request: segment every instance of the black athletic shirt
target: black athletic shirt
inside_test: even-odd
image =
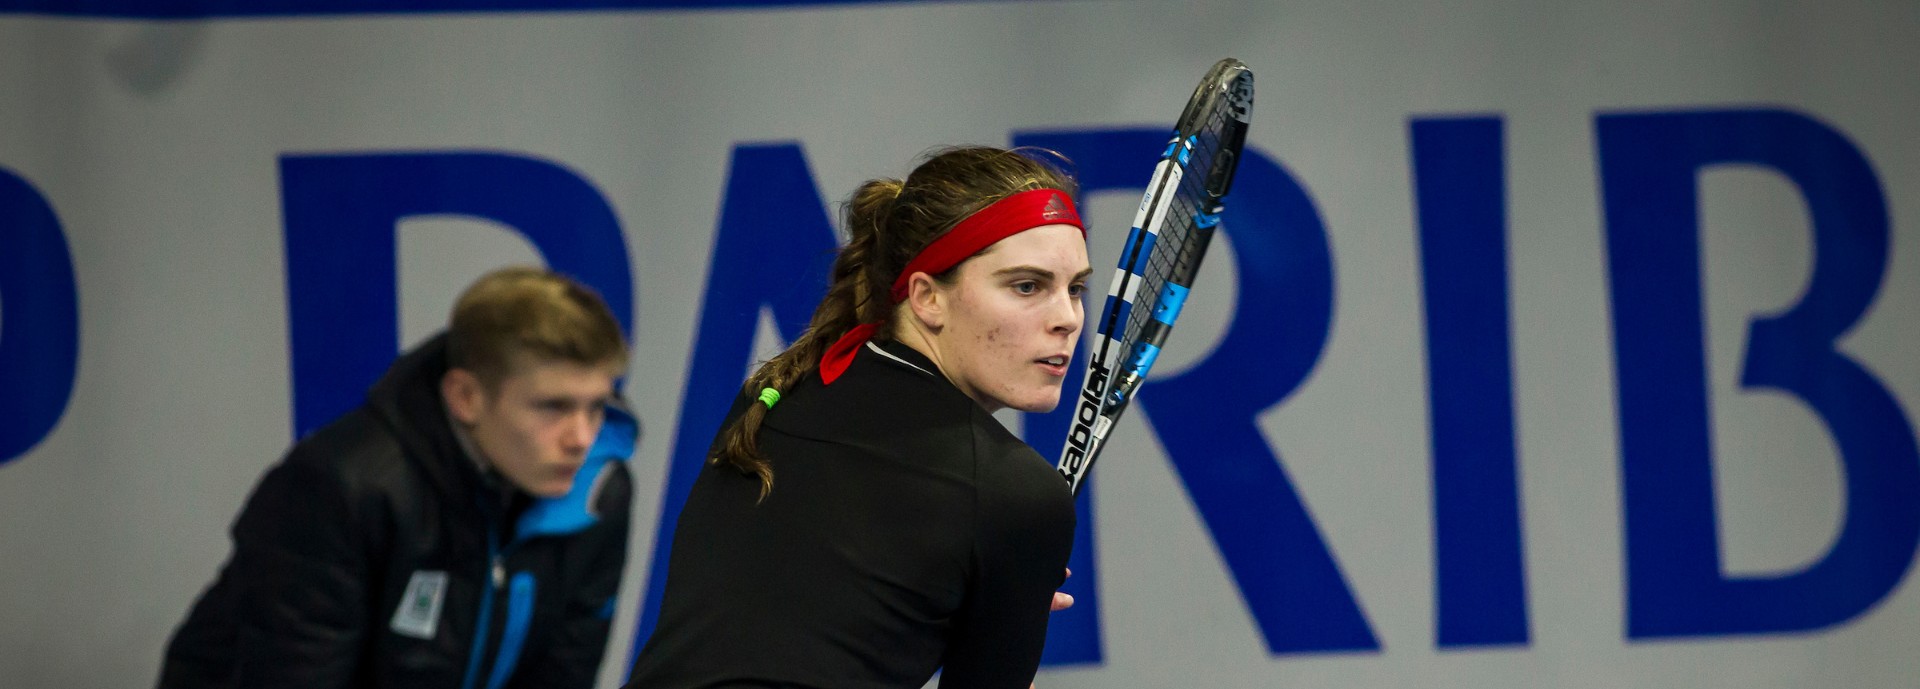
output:
[[[678,521],[658,625],[634,666],[628,689],[682,689],[731,687],[920,688],[941,667],[942,689],[1027,688],[1039,664],[1053,591],[1063,582],[1075,521],[1071,492],[1047,462],[947,380],[925,356],[899,343],[869,343],[831,387],[811,373],[770,410],[757,438],[773,466],[773,491],[759,503],[759,480],[728,467],[708,465],[699,475]],[[744,393],[727,418],[730,424],[754,400]]]

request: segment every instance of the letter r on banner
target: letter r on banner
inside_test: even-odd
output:
[[[1361,607],[1278,456],[1256,426],[1257,417],[1297,391],[1318,362],[1331,328],[1333,306],[1333,259],[1323,223],[1307,191],[1278,161],[1248,146],[1238,170],[1234,193],[1226,202],[1222,227],[1227,244],[1216,243],[1214,252],[1233,250],[1239,266],[1236,286],[1240,308],[1210,356],[1179,375],[1151,378],[1139,391],[1138,410],[1158,436],[1272,654],[1368,651],[1381,647]],[[1166,129],[1137,129],[1018,133],[1014,144],[1055,149],[1076,162],[1083,192],[1140,188],[1168,139]],[[1055,616],[1046,651],[1050,662],[1099,661],[1096,608],[1083,602]],[[1026,439],[1048,453],[1061,446],[1074,405],[1063,404],[1050,414],[1028,416]],[[1065,590],[1080,596],[1098,579],[1077,564]],[[1091,542],[1091,513],[1081,512],[1082,539],[1073,557],[1078,561]],[[1077,382],[1084,368],[1084,352],[1078,352],[1068,379]],[[1112,257],[1092,257],[1096,274],[1105,269]]]

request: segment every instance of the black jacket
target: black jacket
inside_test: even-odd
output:
[[[638,427],[627,413],[612,408],[571,493],[561,498],[535,500],[482,473],[458,446],[438,391],[446,368],[444,335],[403,356],[370,392],[366,404],[299,442],[261,481],[232,528],[233,555],[172,638],[158,685],[163,689],[214,687],[470,689],[592,686],[603,653],[626,554],[631,485],[624,461],[632,452]]]
[[[774,470],[774,488],[761,502],[759,481],[730,467],[708,465],[698,477],[678,520],[657,627],[636,661],[628,689],[711,689],[725,687],[809,687],[842,689],[919,688],[940,667],[942,688],[1026,689],[1039,663],[1053,592],[1063,581],[1076,521],[1071,491],[1051,466],[945,378],[927,358],[903,344],[869,344],[831,387],[809,374],[769,411],[756,439]],[[756,402],[743,394],[728,421]]]

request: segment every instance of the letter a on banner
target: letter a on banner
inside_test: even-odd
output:
[[[1880,289],[1889,254],[1889,216],[1878,181],[1863,155],[1837,131],[1805,115],[1773,110],[1606,115],[1596,119],[1615,327],[1627,563],[1627,636],[1645,638],[1806,631],[1842,623],[1873,607],[1903,579],[1920,541],[1920,460],[1911,426],[1894,395],[1866,368],[1837,348],[1836,340],[1858,323]],[[1823,420],[1838,449],[1845,496],[1842,528],[1824,557],[1804,569],[1767,576],[1727,576],[1722,572],[1715,505],[1701,278],[1698,178],[1703,172],[1720,165],[1759,165],[1786,176],[1804,195],[1813,237],[1813,273],[1803,297],[1787,311],[1751,321],[1740,386],[1795,396]]]
[[[632,334],[633,285],[626,247],[612,209],[588,180],[552,162],[502,153],[441,152],[283,156],[281,165],[293,382],[295,438],[302,437],[360,404],[366,391],[391,364],[399,347],[396,228],[401,219],[427,215],[456,215],[488,219],[516,229],[540,252],[550,269],[566,273],[601,293],[625,333]]]
[[[694,343],[692,359],[675,435],[651,565],[643,571],[647,587],[629,661],[636,657],[657,623],[677,518],[702,467],[712,438],[738,394],[753,358],[754,340],[763,311],[770,311],[782,339],[790,343],[805,330],[826,289],[829,271],[838,243],[800,145],[794,143],[741,145],[734,150]]]

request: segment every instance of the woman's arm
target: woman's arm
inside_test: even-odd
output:
[[[1056,590],[1064,582],[1067,560],[1071,550],[1075,519],[1071,492],[1037,455],[1027,452],[983,460],[979,472],[974,569],[943,667],[941,689],[1027,688],[1037,670]]]

